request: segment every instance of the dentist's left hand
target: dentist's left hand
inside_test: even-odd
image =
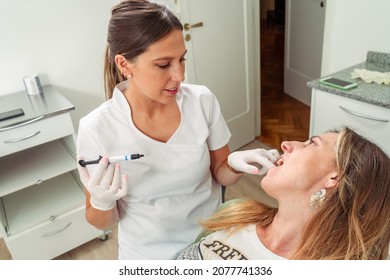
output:
[[[92,176],[89,173],[88,169],[77,164],[81,180],[91,196],[90,202],[92,207],[104,211],[110,210],[116,206],[116,201],[127,195],[128,185],[127,175],[122,176],[119,164],[108,164],[108,157],[103,157],[98,164],[98,165]],[[82,156],[77,156],[77,162],[84,159]]]

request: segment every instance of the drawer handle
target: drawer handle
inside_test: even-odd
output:
[[[41,134],[41,131],[37,131],[37,132],[31,134],[17,139],[7,140],[3,142],[6,144],[15,143],[20,142],[27,139],[31,138],[39,134],[40,132]]]
[[[40,116],[35,118],[27,121],[26,122],[22,122],[14,125],[8,126],[1,128],[0,127],[0,132],[16,128],[33,123],[34,122],[41,120],[43,117],[44,119],[44,115],[42,115]]]
[[[339,108],[348,113],[358,117],[370,120],[382,122],[389,122],[389,120],[375,117],[371,117],[371,116],[364,115],[360,113],[355,112],[342,106],[339,106]]]
[[[68,228],[71,224],[71,222],[70,222],[62,228],[55,231],[49,232],[42,235],[41,237],[49,237],[57,234],[63,231]]]

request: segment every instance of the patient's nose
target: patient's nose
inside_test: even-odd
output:
[[[293,148],[292,143],[289,141],[283,141],[281,144],[281,148],[284,153],[289,152],[291,152]]]

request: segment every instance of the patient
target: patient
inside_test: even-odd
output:
[[[241,200],[233,202],[201,224],[211,234],[206,235],[182,252],[178,259],[302,259],[315,260],[319,259],[348,260],[386,259],[388,253],[390,238],[390,158],[379,148],[347,127],[338,132],[331,132],[311,137],[307,142],[286,141],[281,144],[282,154],[274,168],[270,168],[261,183],[263,190],[278,201],[278,208],[273,208],[253,200]]]

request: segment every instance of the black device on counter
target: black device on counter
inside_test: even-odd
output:
[[[5,112],[0,113],[0,121],[8,120],[9,119],[24,115],[24,111],[23,110],[19,108],[20,109],[16,109]]]

